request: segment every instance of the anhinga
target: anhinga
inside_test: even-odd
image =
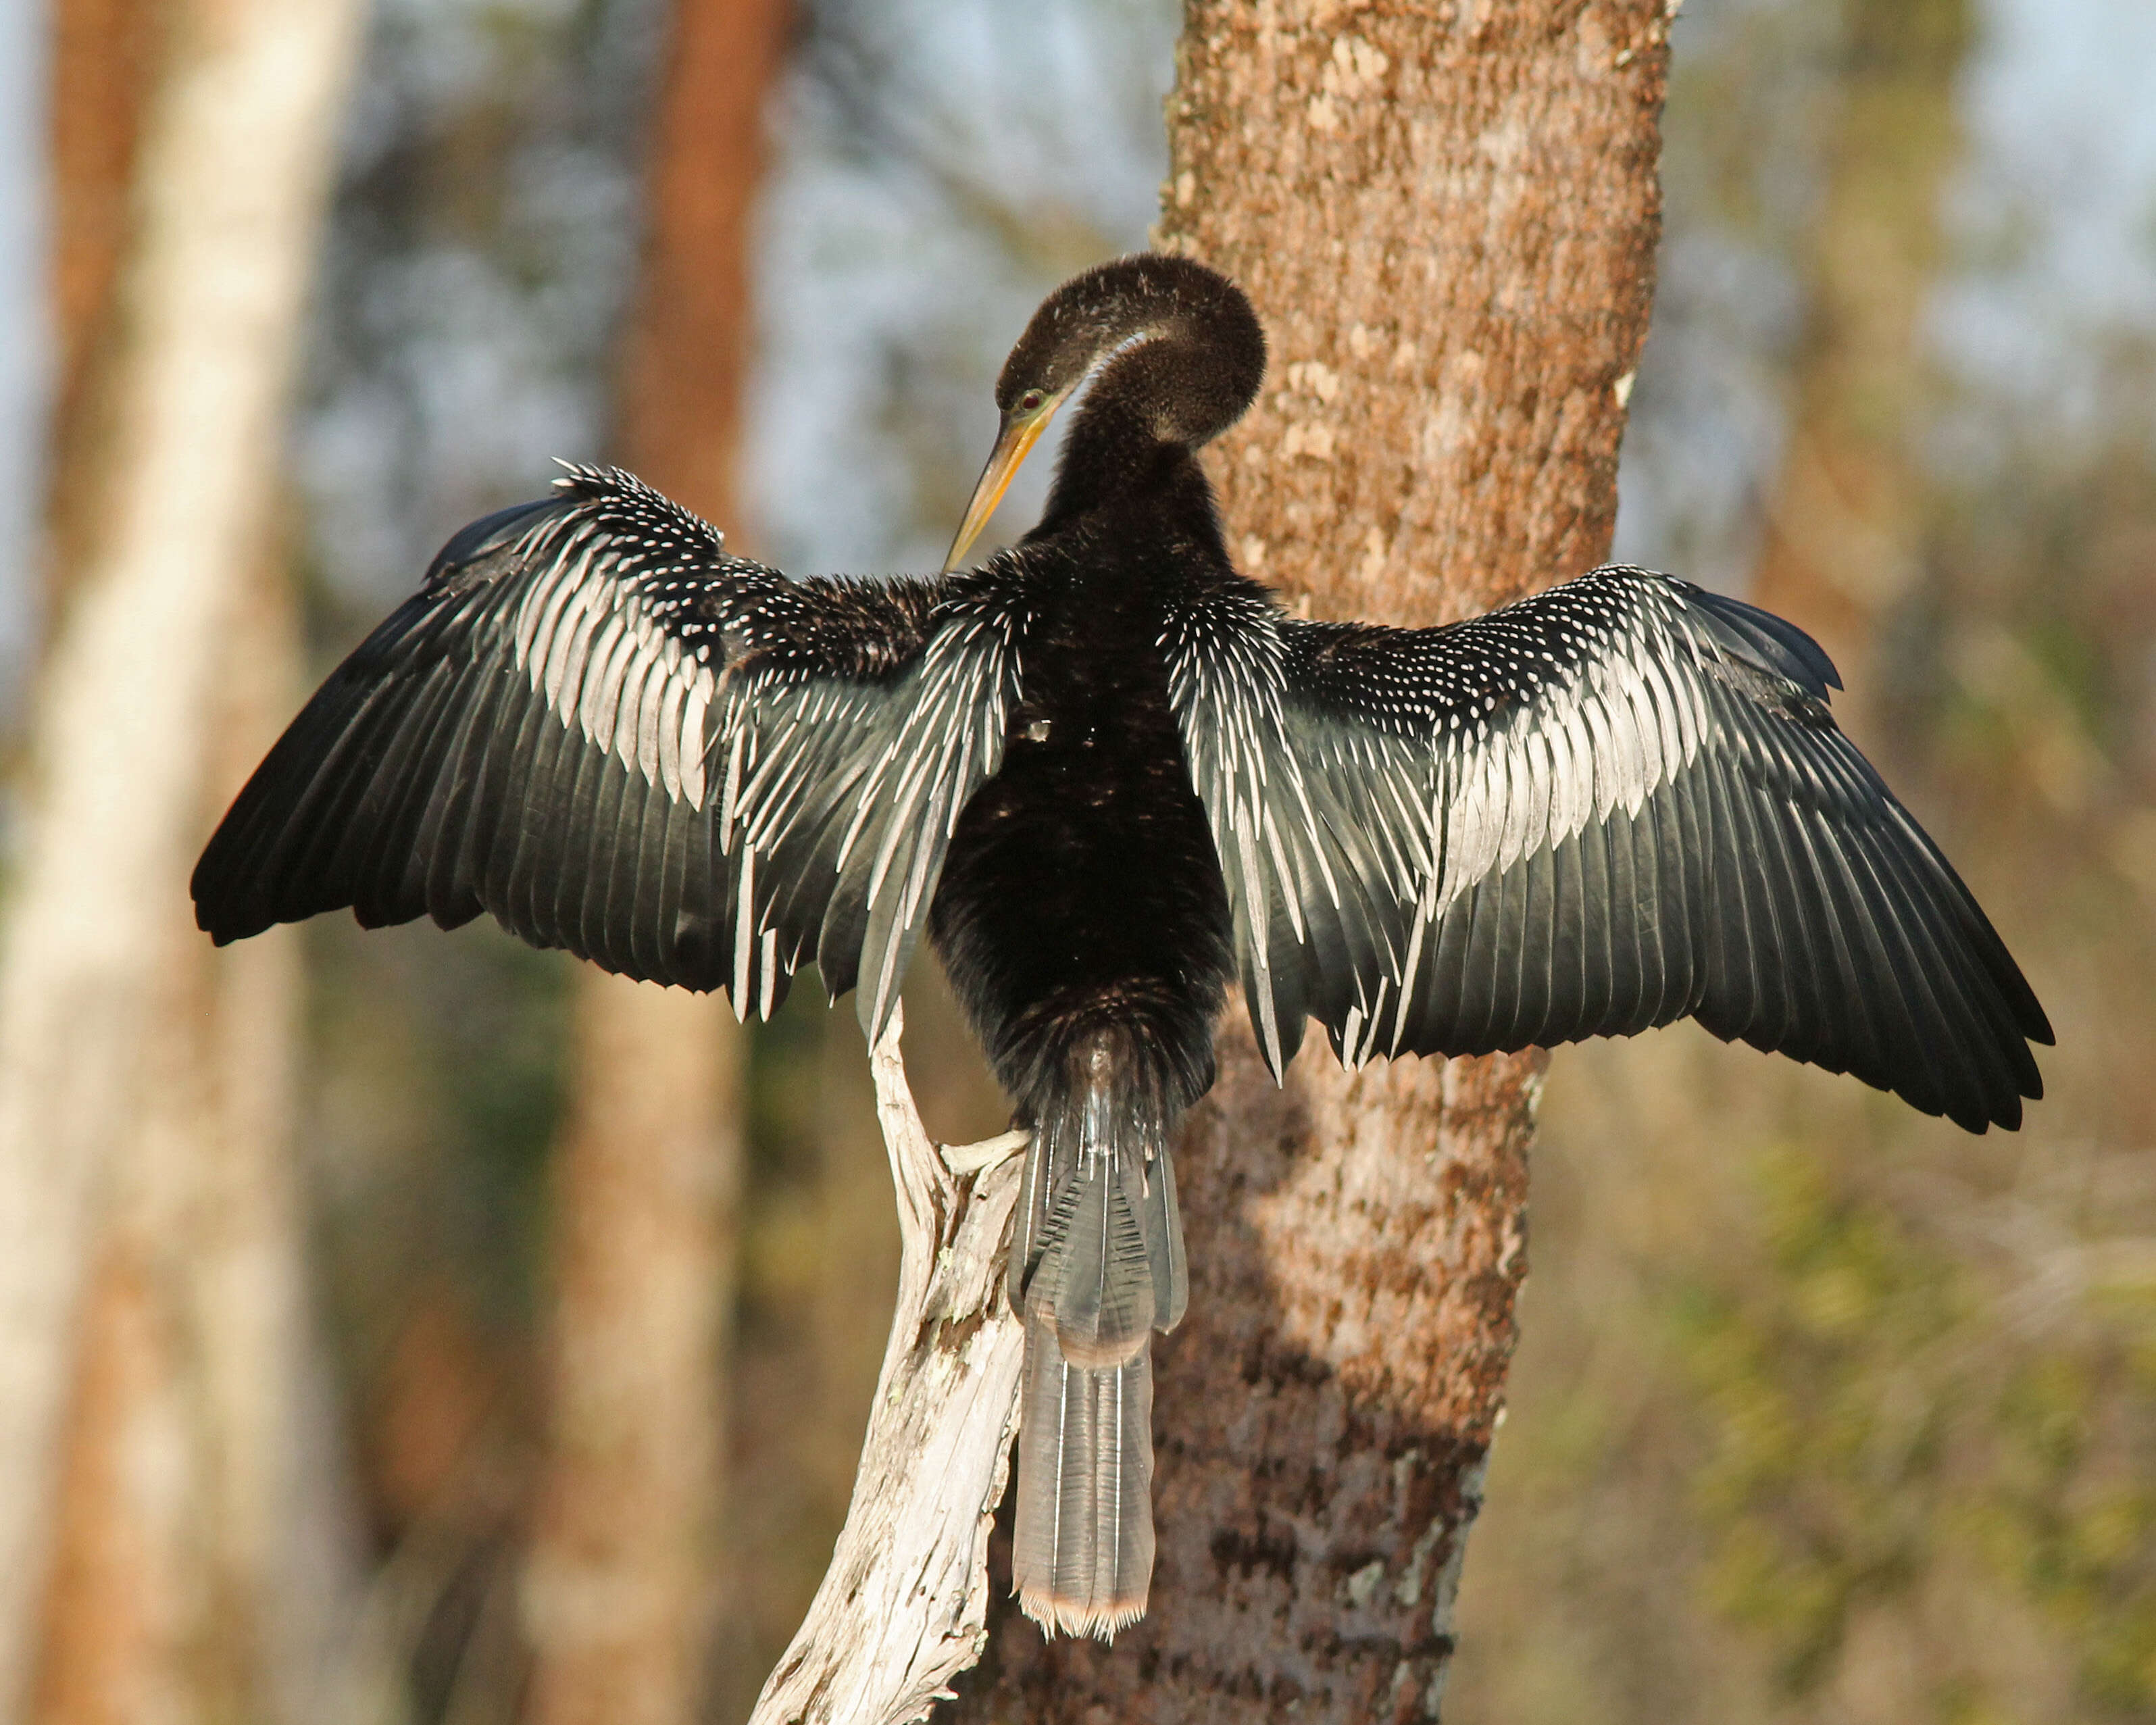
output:
[[[572,467],[553,496],[475,521],[449,542],[423,586],[331,676],[239,793],[193,876],[199,921],[220,942],[341,906],[367,926],[492,915],[526,940],[768,1014],[809,958],[834,995],[854,987],[873,1044],[924,923],[1029,1139],[1008,1286],[1028,1330],[1014,1579],[1026,1609],[1052,1628],[1107,1634],[1144,1609],[1152,1563],[1149,1336],[1181,1317],[1188,1283],[1168,1148],[1179,1119],[1214,1080],[1214,1023],[1238,973],[1266,1061],[1281,1073],[1314,1015],[1342,1059],[1512,1050],[1697,1018],[1714,1034],[1854,1075],[1974,1131],[2018,1125],[2049,1024],[2015,964],[1953,870],[1829,716],[1832,664],[1800,630],[1749,606],[1638,568],[1601,568],[1477,619],[1420,630],[1300,621],[1232,566],[1196,450],[1239,419],[1260,384],[1265,341],[1241,291],[1194,261],[1140,254],[1080,275],[1042,305],[998,377],[1002,431],[942,576],[904,580],[796,579],[725,554],[717,531],[622,471]],[[1033,532],[976,570],[955,569],[1051,413],[1083,387],[1045,515]]]

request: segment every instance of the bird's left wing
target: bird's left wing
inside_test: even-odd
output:
[[[799,963],[814,957],[833,995],[860,983],[860,1017],[873,1041],[886,1024],[960,809],[998,763],[1017,671],[1009,618],[961,578],[933,582],[798,581],[725,554],[716,531],[627,474],[572,467],[554,497],[473,523],[444,548],[424,588],[374,632],[316,693],[243,789],[204,852],[192,880],[199,922],[221,942],[346,905],[369,927],[430,916],[452,927],[486,910],[520,937],[640,978],[730,993],[739,1012],[773,1010]]]
[[[2041,1094],[2028,1040],[2050,1041],[2050,1026],[2015,963],[1951,866],[1835,726],[1826,706],[1832,665],[1803,633],[1759,610],[1658,574],[1604,569],[1469,622],[1417,631],[1295,621],[1254,585],[1219,592],[1172,617],[1163,643],[1185,747],[1224,867],[1251,1019],[1276,1073],[1296,1050],[1306,1013],[1321,1020],[1351,1064],[1379,1055],[1481,1052],[1637,1030],[1691,1014],[1716,1034],[1856,1076],[1972,1129],[2020,1122],[2021,1098]]]

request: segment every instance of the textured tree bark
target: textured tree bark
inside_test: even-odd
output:
[[[10,895],[5,973],[0,975],[0,1717],[22,1717],[47,1566],[56,1435],[95,1201],[116,1153],[164,1118],[159,1015],[174,999],[168,938],[188,918],[184,891],[218,721],[218,682],[246,575],[264,540],[283,402],[326,179],[332,118],[353,45],[356,8],[346,0],[226,0],[177,15],[170,66],[142,136],[136,235],[124,272],[129,331],[111,382],[113,440],[69,603],[53,640],[36,707],[25,853]]]
[[[548,1443],[523,1604],[535,1661],[530,1707],[544,1725],[685,1725],[698,1714],[706,1631],[728,1583],[718,1565],[726,1378],[741,1171],[739,1095],[745,1039],[721,1001],[583,970],[577,979],[575,1097],[558,1166]],[[664,490],[730,531],[738,518],[734,473],[751,332],[747,226],[763,163],[763,110],[783,44],[785,0],[677,0],[654,140],[644,278],[624,354],[619,440],[623,460]]]
[[[1193,0],[1179,49],[1161,242],[1224,269],[1251,293],[1273,344],[1265,390],[1214,461],[1232,548],[1304,614],[1426,624],[1460,617],[1589,567],[1608,552],[1625,399],[1647,323],[1658,219],[1656,163],[1668,20],[1660,0],[1548,0],[1507,7]],[[1220,1080],[1177,1153],[1193,1279],[1188,1317],[1158,1351],[1158,1550],[1150,1615],[1112,1647],[1042,1640],[1009,1609],[954,1717],[1007,1721],[1417,1719],[1435,1717],[1451,1648],[1452,1602],[1502,1393],[1525,1256],[1526,1158],[1543,1056],[1382,1064],[1346,1074],[1315,1037],[1276,1091],[1239,1018],[1224,1036]]]
[[[1847,0],[1842,9],[1840,104],[1827,151],[1825,195],[1802,265],[1809,301],[1788,443],[1769,510],[1754,597],[1814,634],[1837,662],[1849,691],[1835,701],[1843,725],[1861,733],[1875,681],[1866,670],[1881,614],[1908,594],[1922,574],[1924,482],[1917,467],[1920,416],[1930,380],[1922,321],[1943,255],[1941,209],[1948,177],[1961,153],[1956,83],[1975,29],[1969,0]]]

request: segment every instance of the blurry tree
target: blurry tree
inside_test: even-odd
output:
[[[1625,397],[1647,321],[1658,212],[1656,170],[1668,20],[1660,3],[1527,6],[1436,28],[1411,7],[1379,4],[1290,24],[1254,0],[1213,0],[1188,8],[1168,113],[1173,174],[1163,197],[1163,239],[1228,270],[1250,291],[1272,341],[1266,389],[1213,462],[1237,560],[1307,614],[1431,624],[1485,608],[1600,561],[1609,543]],[[1435,1715],[1452,1653],[1452,1600],[1502,1392],[1525,1250],[1526,1158],[1542,1056],[1378,1064],[1349,1074],[1313,1039],[1276,1091],[1243,1027],[1223,1036],[1220,1081],[1178,1151],[1194,1284],[1188,1318],[1158,1350],[1158,1549],[1152,1612],[1112,1648],[1040,1638],[1007,1613],[965,1717],[1402,1719]]]
[[[1922,573],[1928,495],[1921,468],[1927,407],[1937,398],[1925,317],[1945,258],[1943,212],[1949,180],[1961,157],[1956,87],[1974,33],[1971,0],[1844,0],[1820,201],[1798,263],[1804,324],[1794,364],[1794,401],[1780,471],[1769,502],[1753,597],[1812,632],[1835,660],[1849,691],[1840,701],[1845,727],[1869,699],[1875,625],[1916,590]]]
[[[295,1505],[277,1502],[306,1440],[290,1424],[301,1382],[298,1218],[290,1174],[289,1060],[295,1000],[289,937],[255,951],[209,956],[182,929],[162,959],[185,981],[162,1004],[153,1052],[175,1116],[203,1074],[213,1081],[169,1140],[123,1158],[119,1199],[105,1220],[77,1329],[74,1376],[40,1644],[36,1717],[48,1721],[116,1718],[152,1707],[176,1713],[287,1712],[305,1670],[289,1589],[272,1587],[274,1528]],[[51,275],[58,381],[49,436],[54,489],[47,523],[48,601],[62,607],[92,541],[93,512],[111,483],[113,384],[126,351],[121,289],[133,229],[141,136],[177,14],[142,0],[66,0],[54,9],[49,144],[54,228]],[[280,572],[261,557],[228,646],[219,755],[252,755],[286,695],[297,645]],[[205,774],[212,800],[250,763],[218,758]],[[146,1474],[127,1461],[146,1446],[179,1462]],[[227,1299],[235,1265],[248,1277],[246,1310]],[[213,1197],[233,1207],[208,1231],[201,1200]],[[171,1189],[153,1201],[144,1183],[161,1179]],[[221,1380],[212,1396],[197,1363]]]
[[[218,952],[177,916],[166,932],[153,1034],[144,1059],[154,1103],[116,1148],[80,1316],[32,1717],[46,1725],[141,1718],[293,1720],[305,1718],[356,1594],[350,1504],[326,1404],[304,1257],[306,1230],[294,1150],[300,952],[290,933]],[[223,647],[203,817],[207,820],[275,737],[295,697],[298,633],[281,558],[256,557]]]
[[[47,511],[48,578],[62,580],[81,563],[100,444],[109,440],[110,372],[123,326],[118,302],[125,255],[134,227],[136,174],[144,118],[166,49],[173,9],[159,0],[55,0],[52,8],[48,136],[52,213],[50,296],[56,362],[48,443],[53,494]]]
[[[290,947],[213,957],[192,929],[183,883],[203,818],[285,700],[291,624],[268,576],[278,427],[321,205],[330,133],[350,55],[354,9],[337,0],[292,5],[78,8],[62,22],[56,105],[63,425],[55,509],[56,611],[31,743],[28,853],[12,898],[0,1005],[0,1307],[7,1335],[0,1454],[0,1709],[18,1712],[38,1669],[37,1710],[53,1718],[270,1717],[293,1710],[312,1648],[295,1652],[328,1554],[294,1549],[323,1520],[306,1419],[297,1209],[287,1167]],[[80,1360],[72,1416],[60,1418],[71,1356]]]
[[[743,1037],[720,997],[692,995],[584,970],[577,981],[571,1111],[555,1167],[547,1426],[534,1540],[522,1595],[534,1656],[531,1715],[547,1725],[686,1725],[697,1717],[715,1605],[746,1584],[719,1539],[741,1163]],[[749,221],[764,162],[766,112],[789,11],[784,0],[675,0],[650,161],[643,276],[628,330],[616,444],[624,465],[736,537],[742,512],[735,476],[751,332]]]
[[[311,960],[310,1056],[301,1101],[319,1276],[362,1472],[374,1566],[331,1701],[344,1719],[506,1720],[521,1710],[530,1666],[521,1594],[542,1460],[549,1174],[568,1107],[572,963],[530,950],[487,921],[447,937],[429,926],[372,932],[326,916],[302,931]],[[552,456],[599,457],[613,413],[609,377],[634,276],[642,162],[662,7],[644,0],[562,7],[549,0],[390,0],[375,7],[343,148],[296,433],[311,631],[318,673],[350,649],[461,521],[543,490]]]
[[[92,407],[104,398],[124,323],[117,301],[131,228],[141,134],[163,40],[160,9],[143,0],[76,0],[54,8],[49,139],[53,228],[50,282],[56,379],[47,439],[52,487],[46,520],[48,609],[81,562],[80,539],[99,481],[108,479],[98,453],[111,439]],[[135,1345],[149,1299],[114,1240],[99,1253],[79,1323],[74,1410],[62,1440],[64,1471],[42,1643],[38,1712],[51,1717],[87,1713],[87,1693],[125,1690],[124,1672],[142,1665],[141,1612],[126,1608],[145,1579],[142,1542],[130,1538],[116,1452],[137,1396],[126,1392],[158,1364],[170,1367],[169,1353]],[[51,1692],[60,1681],[84,1690],[85,1702],[71,1702]]]

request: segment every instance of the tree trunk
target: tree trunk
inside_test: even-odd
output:
[[[578,985],[572,1104],[556,1189],[548,1427],[536,1536],[523,1595],[535,1661],[532,1714],[549,1725],[684,1725],[696,1716],[721,1459],[719,1384],[734,1270],[734,1220],[739,1176],[737,1042],[720,1003],[596,973]]]
[[[125,327],[120,304],[125,260],[136,236],[137,172],[145,120],[170,47],[172,8],[156,0],[55,0],[52,7],[48,136],[52,221],[49,275],[54,366],[48,438],[49,482],[46,521],[48,588],[56,598],[80,565],[95,516],[100,450],[111,443],[114,372]]]
[[[144,1052],[146,1104],[114,1149],[92,1281],[82,1309],[33,1717],[41,1725],[105,1725],[135,1720],[301,1720],[349,1594],[351,1528],[319,1397],[304,1269],[302,1204],[292,1154],[299,942],[289,930],[221,952],[209,947],[177,898],[161,932],[153,1028]],[[268,746],[297,692],[298,627],[280,561],[261,559],[226,643],[207,782],[215,804]]]
[[[1647,323],[1658,216],[1656,172],[1668,19],[1658,0],[1546,0],[1507,8],[1314,5],[1294,24],[1265,0],[1193,0],[1179,49],[1162,242],[1224,269],[1251,293],[1273,343],[1266,388],[1214,460],[1232,549],[1303,614],[1430,624],[1469,614],[1589,567],[1608,552],[1625,397]],[[1315,1036],[1276,1091],[1239,1017],[1223,1036],[1220,1080],[1177,1153],[1193,1279],[1188,1318],[1158,1350],[1158,1551],[1150,1615],[1112,1647],[1041,1639],[1009,1609],[958,1717],[1034,1721],[1421,1719],[1435,1716],[1450,1652],[1453,1596],[1502,1394],[1524,1256],[1526,1158],[1543,1056],[1395,1062],[1346,1074]]]
[[[1836,661],[1850,692],[1835,703],[1845,726],[1861,731],[1874,681],[1866,667],[1881,614],[1909,593],[1922,573],[1924,483],[1917,465],[1920,417],[1930,380],[1922,324],[1943,252],[1941,209],[1948,177],[1960,156],[1956,81],[1974,31],[1969,0],[1847,0],[1843,8],[1840,106],[1827,147],[1825,195],[1801,264],[1808,301],[1788,443],[1768,516],[1753,597],[1814,634]]]
[[[124,275],[127,334],[111,380],[111,432],[69,601],[54,637],[36,708],[25,855],[10,897],[5,974],[0,977],[0,1715],[21,1717],[46,1574],[57,1434],[93,1215],[116,1153],[170,1127],[185,1137],[194,1099],[162,1090],[173,1067],[159,1045],[161,1017],[176,1000],[172,940],[187,919],[185,891],[218,722],[219,681],[248,571],[264,542],[280,419],[326,187],[335,101],[352,59],[357,8],[347,0],[229,0],[176,14],[169,67],[142,133],[134,238]]]
[[[120,1147],[74,1340],[74,1361],[32,1714],[43,1725],[147,1718],[301,1717],[349,1580],[348,1522],[317,1381],[303,1270],[301,1204],[292,1163],[294,1035],[298,1012],[297,938],[286,931],[222,954],[211,951],[173,894],[157,953],[162,991],[148,1038],[146,1110]],[[62,0],[54,16],[50,145],[54,239],[49,282],[57,357],[45,566],[53,608],[64,608],[95,542],[99,503],[110,495],[132,326],[123,297],[138,231],[143,134],[186,15],[143,0]],[[205,771],[205,823],[266,747],[298,691],[299,631],[280,547],[264,544],[223,654]]]
[[[741,1160],[739,1101],[746,1040],[722,1002],[584,969],[576,983],[574,1097],[557,1176],[555,1292],[547,1451],[525,1600],[535,1662],[531,1714],[546,1725],[685,1725],[697,1716],[706,1632],[726,1584],[716,1565]],[[763,164],[765,101],[778,63],[787,8],[783,0],[677,0],[650,177],[650,222],[639,305],[628,335],[619,439],[623,460],[654,485],[731,532],[739,519],[734,472],[751,340],[749,220]]]
[[[37,1635],[33,1717],[45,1725],[172,1711],[157,1689],[169,1684],[175,1635],[167,1625],[176,1531],[135,1486],[150,1482],[125,1465],[129,1451],[171,1447],[180,1439],[168,1378],[173,1353],[159,1326],[167,1312],[125,1205],[113,1204],[97,1245],[78,1322],[43,1621]],[[125,326],[119,301],[131,239],[144,118],[151,108],[164,33],[146,0],[59,0],[53,13],[48,141],[53,218],[47,300],[54,339],[54,392],[46,433],[49,476],[44,567],[49,616],[80,573],[90,503],[112,480],[103,456],[113,442],[109,398]]]

